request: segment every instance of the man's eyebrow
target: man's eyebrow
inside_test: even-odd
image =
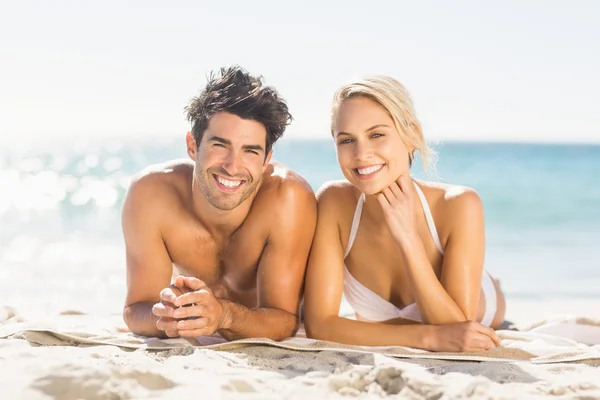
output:
[[[264,151],[264,148],[260,145],[255,144],[253,145],[243,145],[243,147],[244,149],[260,151]]]
[[[216,136],[212,136],[207,140],[211,141],[215,141],[223,144],[230,145],[231,145],[231,141],[227,139],[220,137]]]
[[[212,136],[207,140],[209,141],[213,141],[221,143],[221,144],[230,145],[232,144],[230,140],[217,136]],[[265,152],[263,146],[256,144],[250,144],[241,146],[245,149],[250,150],[261,151]]]

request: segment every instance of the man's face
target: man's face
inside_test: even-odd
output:
[[[195,177],[200,191],[215,208],[226,211],[233,209],[245,201],[254,192],[261,180],[263,174],[271,156],[270,151],[265,160],[266,136],[266,128],[259,122],[252,120],[245,120],[231,113],[221,112],[212,116],[199,144],[196,144],[191,134],[188,134],[188,153],[195,162]]]

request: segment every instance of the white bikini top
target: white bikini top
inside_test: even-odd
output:
[[[416,303],[409,304],[403,308],[399,308],[381,297],[362,284],[352,276],[346,266],[344,266],[344,294],[348,302],[357,314],[366,319],[372,321],[383,321],[396,318],[400,318],[422,322],[422,318]],[[444,254],[431,212],[426,199],[422,191],[416,183],[414,183],[418,195],[420,200],[431,236],[438,250],[442,255]],[[353,245],[357,233],[365,199],[365,195],[361,194],[356,207],[352,224],[348,245],[344,256],[344,260],[348,255]]]

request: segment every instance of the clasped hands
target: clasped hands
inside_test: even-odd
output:
[[[167,337],[195,337],[211,335],[219,329],[224,328],[225,318],[225,310],[222,302],[218,300],[204,282],[197,278],[178,276],[170,287],[163,289],[160,294],[160,301],[153,305],[152,312],[158,319],[156,325],[158,329],[164,331]]]

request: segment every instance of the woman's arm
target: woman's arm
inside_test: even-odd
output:
[[[416,302],[426,323],[441,324],[463,321],[475,321],[481,287],[481,279],[483,271],[485,240],[483,206],[478,194],[472,190],[465,190],[447,200],[445,212],[446,219],[445,224],[451,231],[444,252],[441,280],[437,279],[425,252],[422,242],[416,235],[405,235],[399,242],[415,292]]]
[[[399,345],[420,348],[432,348],[428,340],[434,327],[418,325],[406,326],[372,323],[348,319],[338,316],[343,291],[344,269],[344,249],[341,241],[338,221],[339,199],[345,194],[342,188],[330,186],[318,192],[318,209],[317,226],[308,263],[305,285],[305,327],[308,337],[342,343],[360,345]]]
[[[363,322],[340,317],[339,312],[343,289],[344,248],[341,241],[338,221],[340,197],[348,194],[338,187],[330,186],[318,192],[318,215],[316,232],[310,254],[305,284],[305,326],[308,337],[348,344],[374,346],[402,346],[441,351],[472,351],[493,348],[498,339],[493,331],[476,323],[467,323],[438,326],[415,324],[410,325],[398,324],[404,321],[392,320],[382,323]]]

